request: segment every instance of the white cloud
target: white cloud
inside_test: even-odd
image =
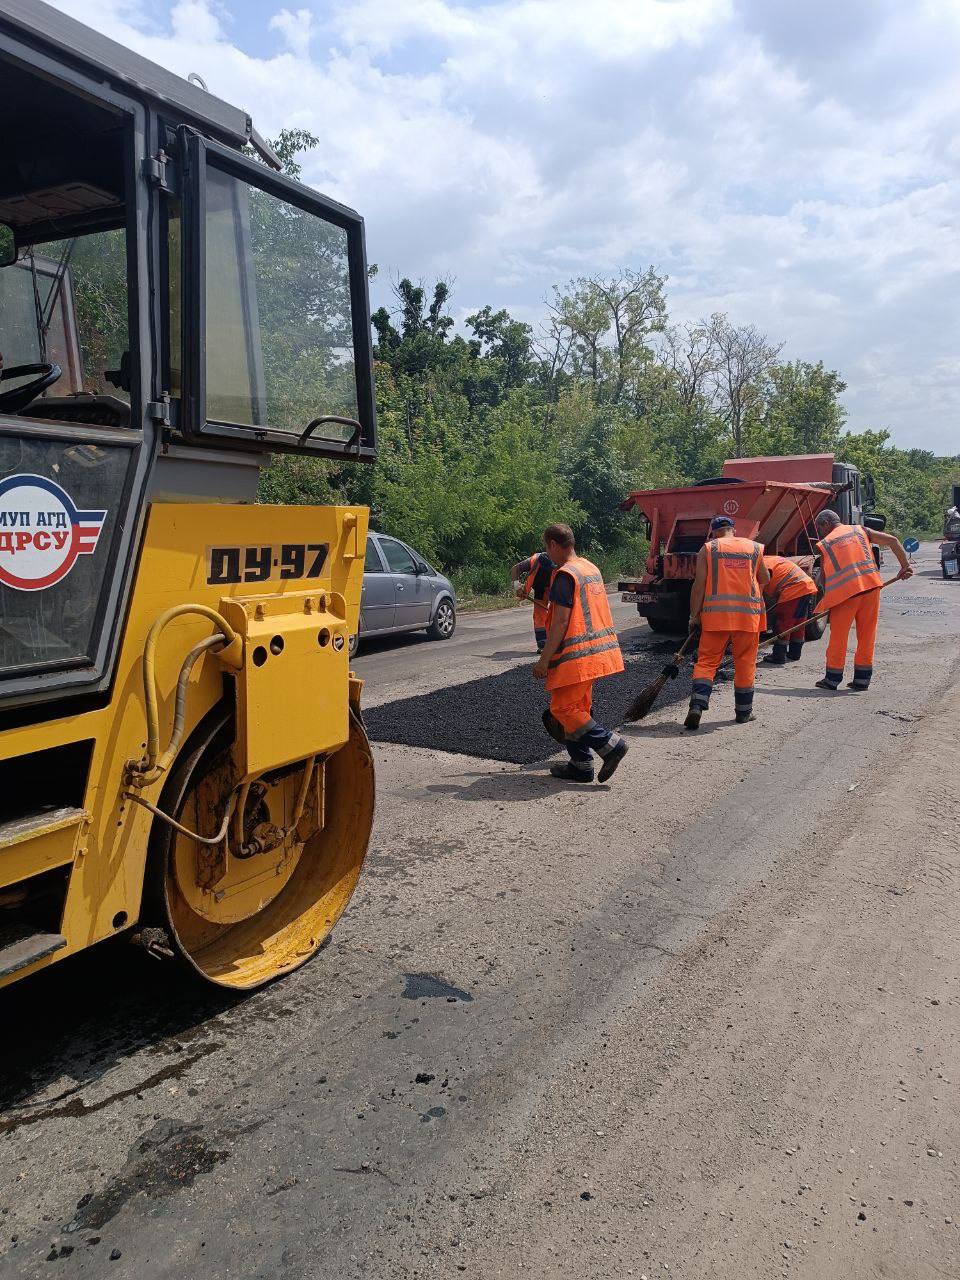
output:
[[[181,74],[200,71],[214,92],[249,110],[263,134],[288,125],[311,129],[322,141],[305,162],[305,179],[365,213],[370,257],[381,265],[381,282],[399,274],[456,277],[454,305],[465,314],[488,301],[533,319],[551,286],[573,274],[655,263],[670,273],[670,310],[680,319],[721,308],[786,340],[788,353],[839,368],[848,382],[852,426],[891,426],[898,441],[952,452],[960,448],[960,396],[957,223],[960,219],[960,106],[954,80],[960,45],[960,8],[955,1],[833,0],[577,0],[321,0],[312,8],[265,7],[250,0],[183,0],[169,8],[136,0],[61,0],[62,7]]]
[[[299,58],[306,58],[309,53],[310,42],[313,32],[313,13],[308,9],[300,8],[295,13],[285,8],[271,18],[269,24],[270,29],[280,31],[290,51]]]

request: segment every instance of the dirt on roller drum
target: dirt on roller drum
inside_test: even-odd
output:
[[[530,764],[553,756],[560,748],[544,731],[540,716],[550,700],[541,682],[531,676],[532,663],[426,694],[385,703],[363,712],[368,734],[374,740],[518,764]],[[618,727],[627,706],[645,684],[656,678],[680,641],[653,640],[645,628],[620,636],[626,668],[623,673],[597,681],[594,687],[594,716],[608,728]],[[688,700],[690,689],[690,664],[686,663],[677,679],[667,683],[658,700],[658,707]],[[718,702],[725,694],[718,689]]]

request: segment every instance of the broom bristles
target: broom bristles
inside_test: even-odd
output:
[[[669,673],[664,671],[633,700],[626,713],[625,719],[629,721],[636,721],[645,717],[651,710],[668,677]]]

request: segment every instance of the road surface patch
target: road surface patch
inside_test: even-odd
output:
[[[524,765],[539,762],[557,754],[558,747],[542,728],[541,715],[549,700],[542,683],[531,676],[532,662],[497,674],[379,705],[364,712],[364,722],[372,740]],[[657,676],[675,646],[658,641],[653,645],[625,637],[626,672],[597,681],[595,688],[594,715],[610,729],[619,725],[625,708],[643,685]],[[688,669],[677,680],[669,682],[657,703],[660,707],[688,699],[690,688]]]

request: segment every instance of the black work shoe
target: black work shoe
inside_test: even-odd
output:
[[[764,656],[762,660],[764,664],[773,665],[786,665],[786,657],[775,656],[772,653]]]
[[[818,680],[815,687],[835,692],[838,691],[839,686],[830,682],[825,679]]]
[[[859,692],[869,690],[869,685],[855,680],[847,681],[847,688]]]
[[[598,776],[598,782],[605,783],[613,774],[629,749],[627,743],[621,739],[619,744],[604,757]]]
[[[562,745],[566,742],[565,732],[561,724],[552,714],[549,709],[545,709],[542,714],[542,722],[547,732],[554,740]]]
[[[583,783],[592,783],[594,779],[594,772],[592,767],[586,770],[577,769],[569,762],[551,765],[550,774],[554,777],[562,780]]]
[[[699,729],[702,713],[702,709],[691,707],[689,710],[684,722],[684,728],[691,731],[695,731]]]
[[[741,724],[749,722],[756,719],[752,710],[735,711],[735,719],[737,724]]]
[[[801,660],[802,654],[798,653],[788,653],[787,657],[787,661],[792,662],[796,662]]]

